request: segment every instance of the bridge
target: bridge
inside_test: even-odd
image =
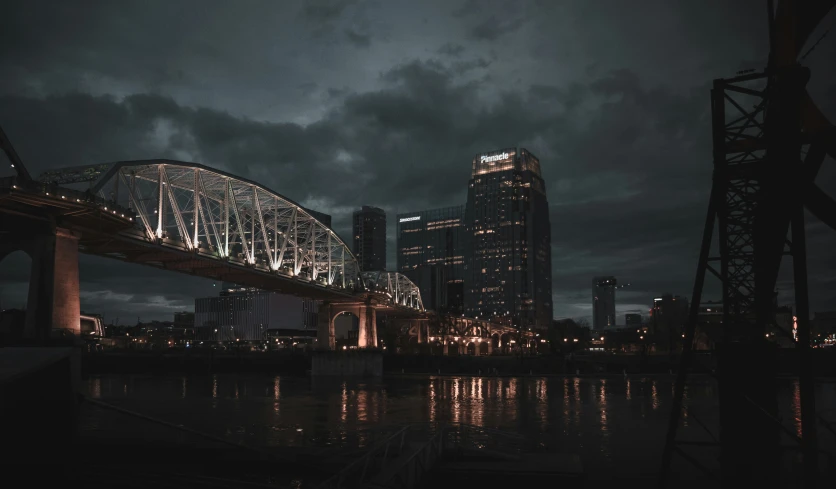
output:
[[[23,250],[33,259],[25,330],[28,338],[46,339],[56,330],[80,333],[78,253],[89,254],[321,301],[318,329],[319,348],[335,349],[334,320],[340,313],[353,313],[359,318],[358,347],[378,347],[377,312],[383,312],[401,325],[406,324],[420,343],[431,342],[430,338],[462,337],[436,320],[432,327],[417,286],[404,276],[394,272],[362,272],[352,252],[342,239],[304,207],[260,184],[200,164],[169,160],[126,161],[50,170],[35,179],[31,178],[1,130],[0,141],[18,175],[0,180],[0,260],[13,251]],[[493,332],[510,333],[497,324]]]

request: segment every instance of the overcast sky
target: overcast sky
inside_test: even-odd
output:
[[[477,153],[520,144],[540,157],[551,210],[555,317],[591,317],[591,280],[594,275],[613,275],[632,286],[617,293],[619,323],[627,311],[647,312],[653,296],[666,292],[690,296],[711,180],[709,89],[713,78],[730,77],[743,68],[763,68],[768,51],[765,1],[568,1],[548,0],[208,1],[5,1],[0,25],[0,122],[33,174],[49,168],[130,159],[169,158],[204,163],[259,182],[308,207],[333,215],[334,229],[348,237],[351,211],[364,204],[385,208],[389,221],[389,269],[395,269],[394,214],[464,203],[471,159]],[[141,319],[170,319],[173,311],[193,309],[193,298],[218,293],[211,281],[85,256],[81,262],[82,308],[128,324]],[[836,238],[815,220],[808,225],[812,311],[836,309]],[[836,120],[836,38],[831,34],[805,60],[814,72],[809,90],[831,120]],[[25,304],[29,260],[19,252],[0,263],[0,299],[4,308]],[[836,196],[836,163],[829,161],[818,177],[819,186]],[[786,273],[779,284],[783,303],[793,299]]]

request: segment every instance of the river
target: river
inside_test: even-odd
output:
[[[394,378],[365,382],[321,381],[305,378],[231,374],[199,376],[134,376],[108,375],[92,377],[85,382],[90,396],[144,414],[253,446],[265,447],[310,446],[355,446],[365,444],[366,430],[375,426],[422,422],[441,423],[465,423],[524,434],[551,450],[580,455],[585,469],[593,478],[602,475],[652,479],[658,471],[673,391],[673,377],[616,377],[600,378],[556,377],[544,378],[452,377]],[[685,397],[688,410],[716,433],[718,404],[716,383],[708,378],[692,380]],[[153,431],[93,408],[82,412],[82,430],[90,434],[125,433],[131,425],[147,438]],[[800,434],[798,381],[780,381],[782,418],[789,429]],[[818,384],[816,396],[822,414],[833,422],[836,403],[836,384]],[[681,433],[683,438],[708,439],[701,428],[686,416]],[[836,453],[836,436],[819,428],[822,447]],[[676,463],[676,472],[687,478],[694,472],[685,461]],[[712,457],[700,454],[710,463]]]

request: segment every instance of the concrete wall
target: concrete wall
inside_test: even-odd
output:
[[[312,376],[334,376],[357,377],[382,377],[383,369],[383,353],[371,351],[349,351],[345,352],[317,351],[312,355]]]

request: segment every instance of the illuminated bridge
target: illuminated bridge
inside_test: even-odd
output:
[[[330,338],[328,345],[333,349],[333,318],[344,312],[354,312],[360,319],[359,346],[376,346],[375,311],[383,310],[393,316],[420,317],[424,311],[418,287],[403,275],[391,272],[361,273],[356,258],[340,237],[303,207],[257,183],[198,164],[166,160],[127,161],[48,171],[35,180],[31,179],[6,139],[4,147],[19,176],[0,181],[0,232],[4,233],[0,258],[19,249],[31,255],[33,263],[26,331],[37,339],[48,336],[51,329],[79,330],[78,263],[76,255],[80,252],[322,301],[326,314],[320,314],[320,338]]]

